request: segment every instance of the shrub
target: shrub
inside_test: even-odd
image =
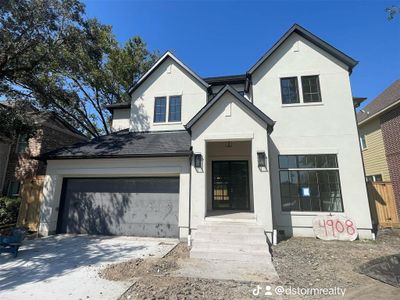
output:
[[[21,201],[21,199],[20,198],[0,197],[0,226],[3,225],[16,223],[17,221],[18,214]]]

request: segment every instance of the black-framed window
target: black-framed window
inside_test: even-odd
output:
[[[154,113],[154,123],[161,123],[166,122],[166,97],[157,97],[155,98]]]
[[[181,120],[181,96],[170,96],[169,99],[169,110],[168,121],[171,122],[180,122]]]
[[[27,147],[28,147],[28,136],[26,134],[22,134],[18,136],[16,147],[16,153],[23,153],[25,152]]]
[[[20,192],[20,183],[17,181],[10,181],[8,186],[7,195],[11,197],[14,196],[19,196]]]
[[[298,82],[298,81],[297,77],[289,77],[287,78],[282,78],[280,79],[281,83],[281,87],[282,103],[285,104],[299,103]]]
[[[305,103],[312,102],[320,102],[322,101],[321,96],[319,80],[319,76],[318,75],[314,75],[312,76],[302,76],[301,78],[302,84],[303,100]]]
[[[317,155],[280,155],[279,158],[281,201],[282,211],[309,211],[332,212],[343,212],[343,204],[337,158],[336,154],[319,154]]]

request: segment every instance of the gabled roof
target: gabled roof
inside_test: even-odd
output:
[[[252,74],[255,70],[277,50],[289,37],[292,33],[296,33],[309,41],[325,51],[343,63],[348,66],[348,70],[351,74],[353,68],[359,63],[355,60],[321,39],[304,28],[297,24],[294,24],[265,54],[249,69],[248,73]]]
[[[170,58],[173,60],[184,69],[194,78],[202,85],[206,88],[208,88],[209,84],[207,83],[199,76],[182,62],[169,51],[168,51],[163,55],[162,55],[150,69],[139,79],[137,83],[130,88],[128,92],[130,96],[150,75],[167,59]]]
[[[225,87],[223,88],[191,119],[185,126],[189,131],[192,126],[200,120],[203,115],[207,113],[220,98],[227,92],[228,92],[232,95],[251,112],[261,121],[267,125],[267,129],[269,133],[272,132],[273,127],[275,122],[271,119],[253,104],[248,100],[242,96],[233,88],[229,85],[225,85]]]
[[[397,104],[400,104],[400,80],[397,80],[387,88],[371,102],[367,105],[361,110],[357,112],[357,120],[359,125],[379,115],[391,107]]]
[[[107,135],[95,138],[90,141],[76,144],[51,151],[42,155],[39,159],[45,160],[64,159],[72,159],[83,158],[87,159],[96,158],[117,158],[140,157],[172,157],[189,156],[191,153],[191,139],[189,134],[186,130],[174,131],[142,132],[129,132],[127,129]]]

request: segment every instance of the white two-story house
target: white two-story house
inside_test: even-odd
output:
[[[285,235],[313,236],[312,221],[317,216],[335,214],[349,216],[356,224],[360,238],[372,238],[372,229],[349,76],[358,62],[298,25],[294,25],[272,48],[242,75],[202,78],[170,52],[165,53],[143,77],[130,90],[131,102],[107,106],[113,116],[114,133],[83,143],[53,151],[46,155],[47,168],[40,222],[40,232],[45,235],[55,233],[82,233],[178,237],[184,240],[208,224],[207,230],[222,222],[247,224],[261,228],[270,241],[274,231]]]

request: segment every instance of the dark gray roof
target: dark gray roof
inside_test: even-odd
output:
[[[246,74],[243,74],[239,75],[229,75],[225,76],[211,77],[203,78],[204,81],[211,85],[217,85],[236,84],[244,84],[246,81]]]
[[[104,106],[110,111],[111,111],[115,109],[122,109],[129,108],[131,107],[131,103],[129,102],[122,102],[124,103],[119,103],[111,104]]]
[[[400,80],[397,80],[392,84],[379,95],[372,101],[361,110],[357,114],[357,119],[358,123],[362,122],[378,114],[383,110],[389,106],[400,100]]]
[[[125,130],[96,138],[88,142],[80,143],[70,146],[62,148],[44,154],[39,158],[44,160],[59,159],[94,158],[112,158],[135,157],[168,157],[189,156],[191,153],[191,139],[189,134],[186,130],[172,131],[146,132],[135,133]]]
[[[227,85],[220,91],[187,123],[185,127],[190,130],[190,129],[196,122],[200,120],[203,115],[209,110],[210,110],[215,103],[227,92],[231,93],[234,97],[248,109],[257,117],[263,122],[267,125],[268,133],[272,132],[275,122],[271,119],[253,104],[248,100],[238,93],[235,89],[228,85]]]
[[[297,24],[294,24],[273,46],[273,47],[268,50],[256,63],[256,64],[251,67],[248,73],[253,73],[266,59],[271,56],[274,52],[292,33],[296,33],[311,42],[325,51],[343,63],[348,66],[348,70],[351,74],[353,68],[359,63],[349,56],[345,54],[336,48],[327,43],[304,28]]]

